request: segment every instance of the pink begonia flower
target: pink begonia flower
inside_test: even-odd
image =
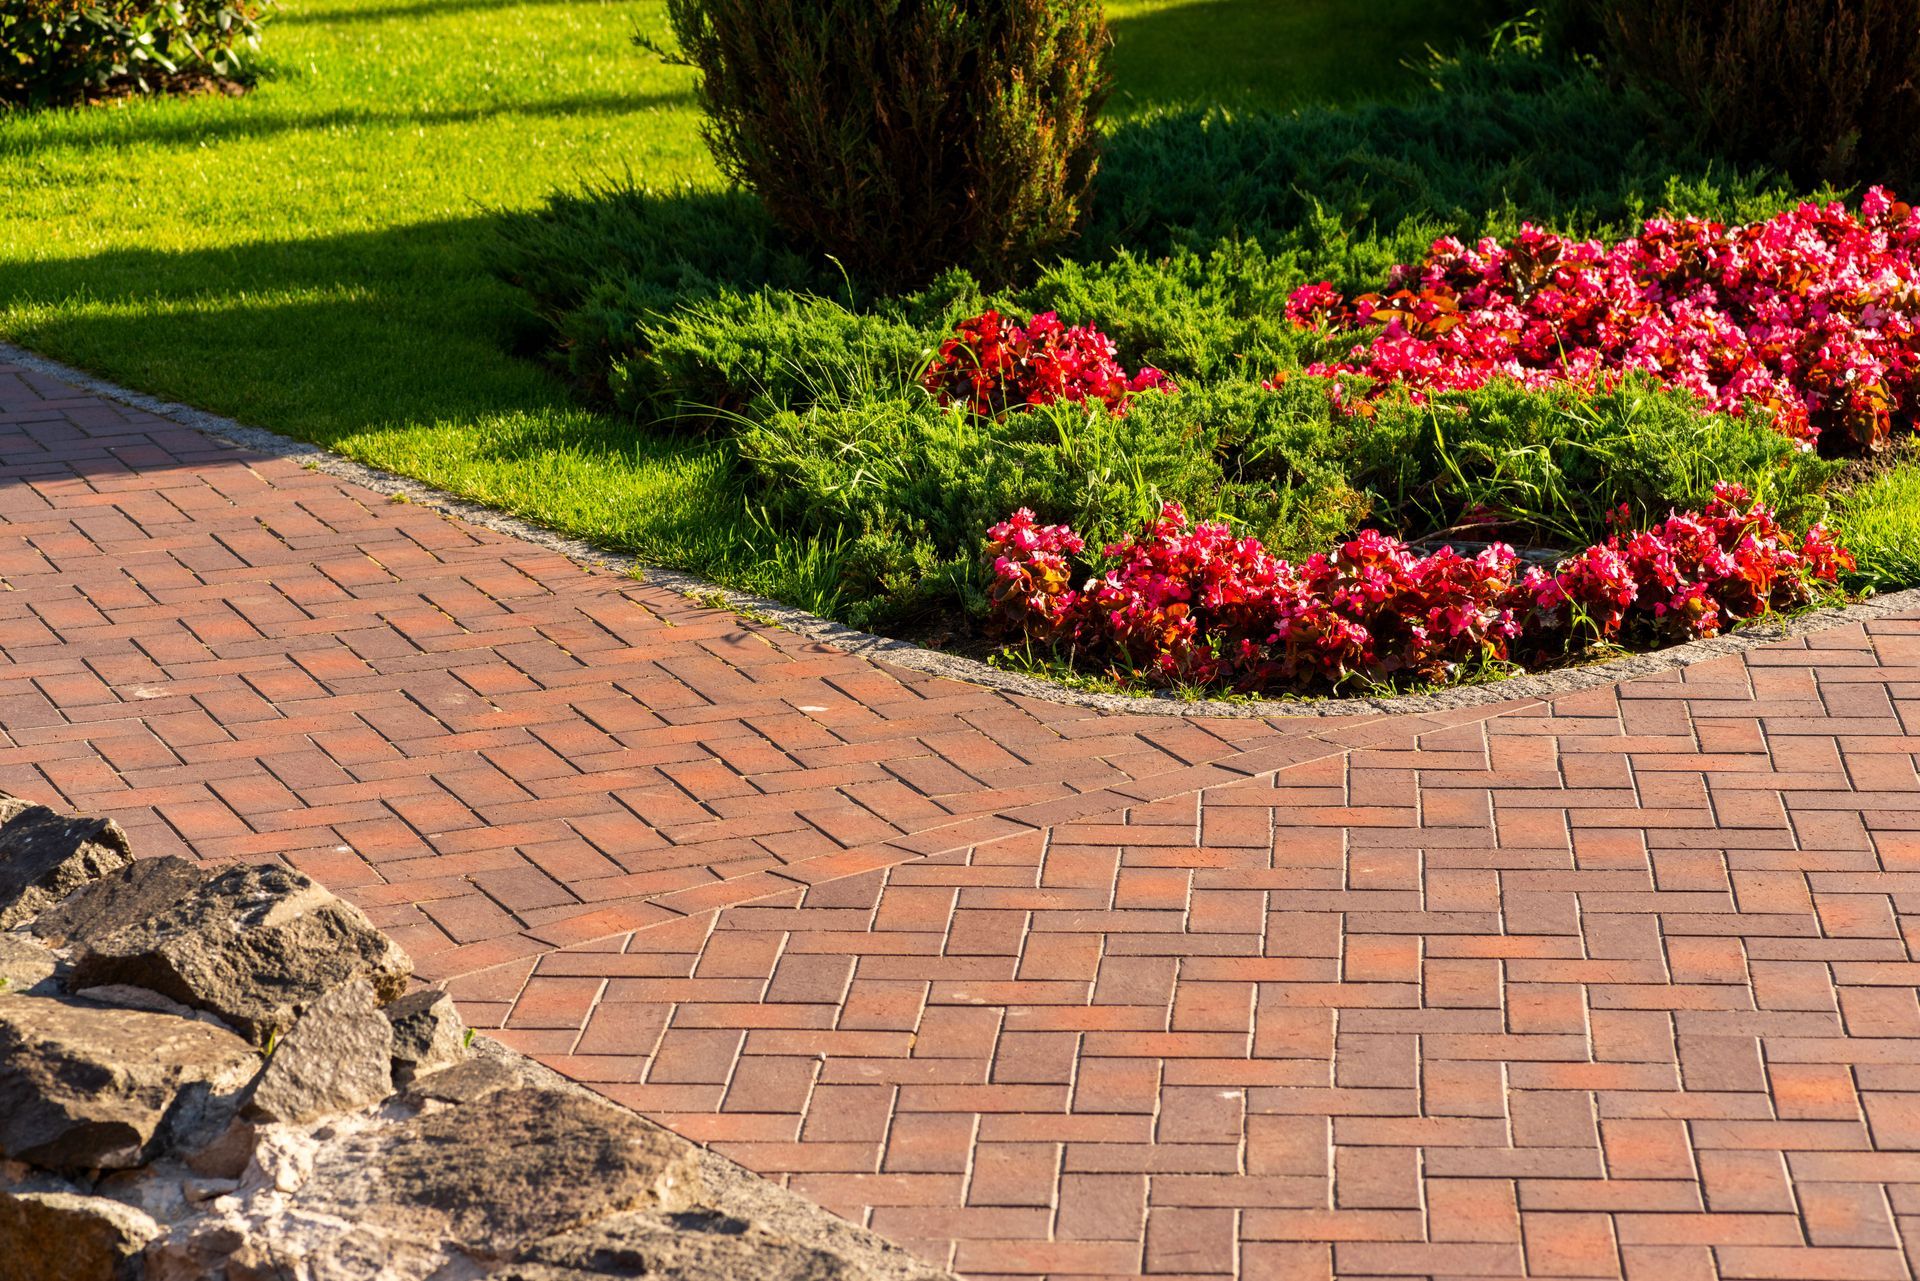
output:
[[[1148,365],[1130,376],[1116,361],[1116,348],[1109,338],[1090,326],[1065,327],[1053,311],[1036,315],[1023,327],[990,310],[956,324],[955,335],[945,340],[920,381],[943,404],[963,403],[985,416],[1063,401],[1074,403],[1097,402],[1119,415],[1133,395],[1146,391],[1173,393],[1178,389],[1165,373]]]
[[[1714,635],[1733,623],[1811,600],[1817,583],[1833,583],[1854,560],[1817,524],[1795,544],[1770,511],[1738,486],[1721,485],[1703,511],[1674,513],[1647,530],[1628,531],[1624,509],[1614,517],[1620,532],[1563,560],[1553,571],[1521,566],[1513,548],[1495,543],[1469,559],[1449,547],[1421,556],[1393,537],[1369,529],[1296,567],[1273,556],[1255,539],[1234,536],[1226,523],[1190,521],[1179,503],[1167,503],[1144,529],[1105,548],[1106,567],[1073,587],[1074,560],[1085,552],[1085,540],[1064,525],[1043,525],[1025,508],[987,532],[993,622],[1021,639],[1070,651],[1123,679],[1257,690],[1334,688],[1346,681],[1445,680],[1475,660],[1552,659],[1596,642],[1651,641]]]
[[[1840,203],[1806,203],[1759,223],[1733,227],[1698,219],[1648,218],[1639,235],[1612,247],[1568,240],[1526,223],[1506,246],[1488,237],[1470,248],[1453,236],[1434,241],[1424,262],[1393,269],[1385,292],[1344,299],[1327,281],[1308,285],[1291,295],[1286,314],[1301,327],[1372,332],[1340,359],[1310,365],[1308,373],[1360,375],[1373,380],[1372,396],[1403,383],[1421,400],[1430,392],[1472,390],[1503,377],[1536,388],[1556,383],[1609,387],[1622,373],[1641,372],[1722,412],[1738,414],[1757,408],[1806,448],[1830,432],[1840,453],[1883,449],[1893,429],[1920,421],[1920,216],[1878,186],[1865,193],[1855,216]],[[1338,405],[1357,410],[1337,382],[1328,389]]]

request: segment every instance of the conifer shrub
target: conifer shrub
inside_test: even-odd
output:
[[[1015,276],[1038,255],[1068,238],[1081,220],[1097,164],[1096,118],[1109,89],[1103,63],[1109,39],[1099,0],[668,0],[668,15],[681,57],[699,70],[706,141],[723,171],[760,197],[775,223],[802,244],[834,257],[855,275],[889,286],[921,284],[945,268],[963,265],[993,280]]]
[[[1891,182],[1909,188],[1920,166],[1920,7],[1911,0],[1601,0],[1599,22],[1609,63],[1625,77],[1668,94],[1684,108],[1675,118],[1691,122],[1705,144],[1742,162],[1770,164],[1807,183]]]

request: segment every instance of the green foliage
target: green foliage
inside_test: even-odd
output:
[[[1598,0],[1599,21],[1609,64],[1624,76],[1661,92],[1676,105],[1668,118],[1687,123],[1697,141],[1745,163],[1772,164],[1802,181],[1847,185],[1862,180],[1911,185],[1920,170],[1912,139],[1920,129],[1920,9],[1910,0]]]
[[[1296,561],[1367,524],[1416,540],[1506,540],[1525,546],[1571,549],[1603,538],[1611,512],[1624,503],[1641,520],[1664,516],[1671,507],[1705,504],[1716,480],[1741,483],[1800,523],[1818,517],[1832,464],[1800,452],[1762,421],[1704,414],[1682,397],[1634,383],[1587,398],[1565,389],[1537,393],[1504,384],[1415,403],[1405,395],[1383,398],[1366,414],[1347,414],[1333,403],[1326,380],[1296,377],[1271,391],[1237,378],[1136,398],[1123,417],[1064,403],[994,419],[936,406],[926,395],[877,390],[738,421],[736,444],[749,485],[771,525],[839,546],[843,617],[864,626],[919,626],[938,613],[952,626],[979,604],[977,549],[982,530],[1017,507],[1030,506],[1046,522],[1066,522],[1098,542],[1113,541],[1170,498],[1199,516],[1225,519]]]
[[[1158,498],[1205,493],[1216,484],[1219,470],[1207,441],[1172,436],[1148,420],[1065,404],[991,420],[958,408],[942,409],[918,391],[780,413],[740,424],[736,442],[756,500],[784,528],[847,543],[840,565],[849,578],[847,620],[863,626],[908,624],[981,603],[977,547],[984,529],[1021,505],[1105,537],[1114,537],[1152,511]]]
[[[1098,262],[1063,261],[1005,300],[1020,313],[1057,312],[1071,323],[1092,323],[1115,342],[1121,362],[1130,369],[1147,363],[1188,380],[1264,374],[1294,361],[1310,340],[1284,318],[1286,295],[1301,282],[1301,269],[1294,260],[1269,256],[1256,242],[1225,242],[1205,253],[1183,248],[1155,258],[1125,250]]]
[[[1109,86],[1101,65],[1109,40],[1098,0],[667,0],[668,15],[683,58],[700,70],[705,137],[722,171],[761,197],[775,224],[866,278],[894,285],[919,284],[949,265],[965,265],[996,279],[1012,275],[1074,231],[1097,163],[1096,118]]]
[[[702,425],[734,415],[760,400],[769,408],[836,400],[872,385],[900,387],[912,383],[931,340],[921,330],[889,316],[850,310],[838,303],[803,294],[765,291],[747,294],[728,292],[669,311],[647,311],[624,337],[629,350],[610,364],[608,392],[613,404],[643,420]]]
[[[260,25],[272,0],[0,0],[0,102],[40,106],[74,103],[113,93],[152,93],[193,77],[233,80],[245,72],[247,57],[258,47]]]
[[[1704,506],[1716,481],[1737,482],[1799,524],[1821,514],[1819,493],[1836,465],[1799,451],[1760,416],[1737,418],[1703,412],[1686,396],[1631,381],[1617,388],[1586,393],[1563,387],[1530,392],[1513,383],[1495,383],[1475,392],[1434,395],[1423,405],[1399,396],[1384,399],[1352,445],[1350,470],[1378,499],[1377,515],[1407,537],[1431,537],[1448,531],[1528,545],[1575,548],[1602,538],[1609,514],[1624,504],[1638,524],[1664,517],[1671,508]]]

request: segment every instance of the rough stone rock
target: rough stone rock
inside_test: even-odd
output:
[[[120,1169],[140,1165],[177,1135],[215,1123],[221,1113],[230,1111],[258,1066],[258,1057],[241,1038],[193,1019],[22,995],[0,997],[0,1154],[58,1170]]]
[[[146,1213],[112,1200],[61,1192],[0,1193],[0,1274],[36,1281],[130,1281],[139,1274],[137,1258],[147,1242],[159,1234],[160,1226]]]
[[[182,901],[208,879],[207,874],[185,859],[170,855],[159,858],[136,860],[109,873],[38,916],[31,925],[34,933],[58,946],[82,945],[126,927],[155,917]]]
[[[49,809],[10,797],[0,797],[0,929],[9,929],[28,920],[88,883],[132,861],[127,838],[117,823],[105,819],[64,817]]]
[[[175,1226],[168,1235],[151,1243],[143,1259],[145,1281],[477,1281],[484,1274],[436,1247],[394,1237],[374,1224],[358,1225],[304,1217],[282,1208],[267,1216],[250,1216],[221,1202],[222,1209]]]
[[[0,934],[0,993],[17,994],[40,988],[59,969],[57,957],[46,947],[17,933]]]
[[[372,986],[364,979],[357,979],[311,1002],[287,1035],[278,1041],[246,1107],[249,1115],[268,1122],[305,1123],[327,1116],[355,1110],[386,1098],[392,1091],[393,1028],[377,1004]]]
[[[459,1104],[470,1103],[502,1090],[527,1085],[522,1075],[494,1059],[476,1057],[447,1069],[416,1077],[403,1096],[405,1100],[416,1105],[428,1100]]]
[[[691,1146],[619,1109],[565,1092],[517,1089],[496,1092],[480,1104],[425,1113],[397,1126],[351,1135],[322,1148],[297,1202],[302,1210],[357,1222],[378,1222],[415,1239],[436,1235],[481,1258],[505,1258],[529,1242],[618,1212],[642,1207],[672,1212],[687,1207],[700,1190],[697,1159]]]
[[[698,1212],[667,1221],[640,1215],[621,1215],[539,1242],[524,1251],[519,1261],[492,1275],[494,1281],[587,1281],[590,1277],[636,1281],[860,1281],[872,1275],[839,1255],[779,1237],[739,1218]]]
[[[455,1065],[466,1057],[466,1030],[451,998],[443,991],[427,989],[403,996],[387,1007],[385,1013],[393,1028],[393,1075],[396,1083],[404,1087],[418,1077]]]
[[[252,1123],[236,1117],[226,1128],[188,1149],[184,1159],[187,1166],[196,1174],[207,1178],[238,1179],[252,1160],[258,1136],[258,1130]]]
[[[193,1018],[204,1013],[150,990],[125,984],[107,984],[76,989],[70,993],[74,998],[96,1004],[167,1014],[185,1018]]]
[[[359,1113],[312,1134],[293,1127],[267,1127],[237,1192],[217,1199],[148,1249],[146,1281],[259,1281],[265,1277],[335,1281],[472,1281],[543,1239],[632,1209],[677,1215],[699,1194],[697,1150],[621,1110],[569,1091],[521,1090],[497,1092],[481,1105],[439,1109],[398,1120],[388,1112]]]
[[[221,873],[156,918],[126,927],[90,943],[75,961],[74,985],[125,984],[149,988],[190,1006],[212,1012],[258,1044],[289,1030],[302,1010],[330,990],[359,978],[369,980],[379,1001],[390,1001],[403,994],[412,965],[402,950],[371,925],[363,914],[293,870],[243,865]]]

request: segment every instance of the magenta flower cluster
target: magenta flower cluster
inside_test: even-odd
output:
[[[1159,370],[1147,365],[1131,376],[1117,362],[1115,345],[1092,326],[1064,326],[1054,312],[1038,313],[1024,327],[992,309],[957,324],[954,335],[944,341],[921,381],[943,404],[964,403],[983,416],[1060,401],[1077,402],[1096,401],[1119,414],[1133,395],[1146,390],[1173,392],[1176,386]]]
[[[1676,513],[1649,530],[1620,533],[1561,562],[1553,571],[1522,566],[1510,546],[1496,544],[1469,558],[1449,548],[1420,556],[1392,537],[1370,530],[1297,566],[1272,556],[1257,539],[1234,536],[1226,524],[1189,521],[1179,504],[1169,502],[1146,528],[1104,549],[1109,563],[1074,587],[1074,566],[1086,543],[1066,525],[1041,525],[1026,508],[987,531],[993,617],[1004,630],[1127,680],[1266,691],[1333,689],[1350,682],[1442,681],[1477,661],[1553,662],[1597,643],[1645,643],[1714,635],[1738,621],[1808,601],[1853,561],[1819,525],[1797,540],[1742,489],[1723,485],[1703,512]]]
[[[1732,227],[1696,219],[1651,219],[1636,236],[1609,249],[1594,241],[1571,241],[1526,224],[1508,245],[1486,238],[1471,247],[1451,237],[1435,241],[1423,264],[1395,268],[1385,291],[1346,299],[1327,282],[1293,293],[1287,312],[1301,326],[1378,330],[1341,359],[1308,367],[1314,375],[1353,374],[1422,391],[1474,389],[1502,377],[1536,387],[1557,381],[1596,386],[1637,370],[1727,413],[1763,408],[1782,431],[1807,444],[1823,439],[1830,453],[1860,453],[1883,448],[1895,427],[1912,427],[1920,410],[1920,214],[1876,187],[1863,196],[1857,216],[1840,203],[1807,203],[1759,223]]]

